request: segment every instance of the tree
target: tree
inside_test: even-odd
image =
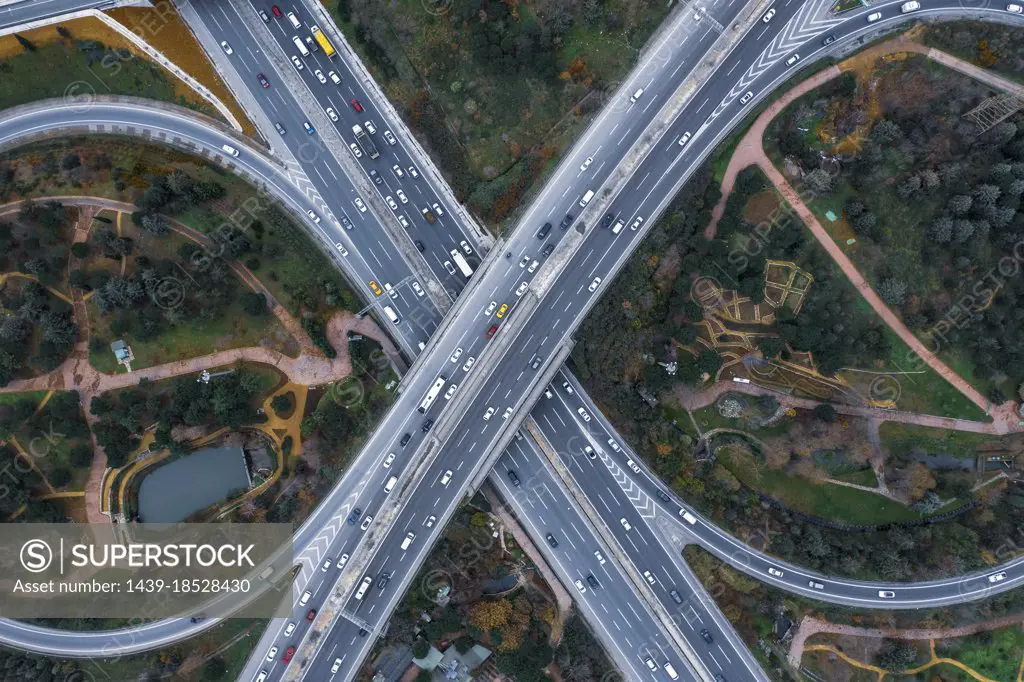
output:
[[[73,467],[78,468],[84,468],[90,466],[93,455],[92,448],[87,445],[80,444],[73,447],[69,454],[69,460]]]
[[[818,194],[827,194],[832,192],[835,187],[834,177],[824,169],[816,168],[808,173],[803,179],[807,187]]]
[[[156,213],[142,215],[141,220],[142,227],[147,231],[157,236],[162,236],[167,234],[169,230],[167,219],[162,214]]]
[[[878,665],[887,670],[894,672],[901,672],[911,667],[917,659],[917,648],[912,644],[902,640],[886,640],[878,655]]]
[[[881,145],[890,145],[902,139],[903,133],[900,127],[895,123],[886,119],[882,119],[875,125],[870,134],[871,141]]]
[[[413,642],[412,651],[414,658],[421,659],[428,655],[431,647],[430,643],[420,637]]]
[[[835,422],[838,416],[836,410],[831,404],[825,403],[821,403],[814,408],[813,413],[816,418],[826,423],[831,423]]]
[[[274,396],[271,401],[271,408],[279,415],[286,413],[291,409],[292,401],[289,396],[289,394],[279,394],[281,395]]]
[[[71,247],[71,252],[74,257],[82,259],[87,258],[90,252],[90,248],[88,242],[74,242]]]
[[[961,216],[967,214],[970,210],[973,204],[972,196],[959,194],[953,196],[949,199],[948,206],[951,213],[955,216]]]
[[[937,243],[942,244],[947,244],[952,240],[953,232],[953,221],[949,216],[943,215],[936,219],[932,225],[928,229],[928,234],[931,239]]]
[[[907,290],[907,284],[902,280],[890,277],[883,280],[879,285],[878,292],[880,297],[889,305],[900,305],[905,301]]]
[[[212,656],[203,666],[201,676],[202,682],[220,682],[225,679],[228,672],[228,665],[224,658],[220,656]]]
[[[267,314],[267,303],[264,294],[250,291],[245,293],[242,297],[242,301],[243,309],[250,315],[257,317]]]

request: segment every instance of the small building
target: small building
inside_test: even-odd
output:
[[[127,372],[131,372],[130,362],[134,360],[133,353],[129,345],[122,339],[118,339],[109,345],[118,363],[125,366]]]
[[[443,655],[439,650],[432,646],[425,657],[421,658],[413,658],[412,663],[423,670],[432,671],[443,661]]]
[[[473,671],[482,665],[491,655],[490,650],[478,644],[473,646],[463,654],[459,653],[453,643],[445,651],[441,660],[433,671],[433,679],[437,682],[473,682]]]

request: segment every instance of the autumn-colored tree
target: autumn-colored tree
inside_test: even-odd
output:
[[[928,467],[920,462],[911,462],[901,469],[897,470],[892,487],[899,492],[910,502],[915,502],[921,499],[927,491],[933,489],[937,482]]]
[[[501,628],[506,624],[513,610],[513,605],[507,600],[501,599],[499,600],[478,602],[470,609],[468,621],[471,625],[485,632],[489,631],[493,628]]]
[[[989,46],[987,40],[983,39],[978,41],[978,62],[980,66],[987,68],[994,66],[999,61],[998,58]]]

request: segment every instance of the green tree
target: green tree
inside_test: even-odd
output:
[[[430,643],[423,639],[420,638],[415,640],[412,647],[412,651],[414,658],[421,659],[425,657],[430,651]]]
[[[813,413],[816,418],[827,423],[832,423],[836,421],[838,415],[835,409],[831,404],[825,403],[821,403],[814,408]]]
[[[279,394],[281,395],[274,396],[271,401],[271,408],[279,415],[288,413],[292,405],[292,400],[289,394]]]

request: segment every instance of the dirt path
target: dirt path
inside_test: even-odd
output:
[[[801,219],[833,260],[884,323],[898,335],[920,359],[982,410],[988,412],[993,419],[992,432],[1001,434],[1020,430],[1014,404],[1010,401],[1001,406],[994,406],[971,385],[942,361],[917,338],[881,299],[852,262],[826,231],[795,190],[769,159],[763,149],[763,137],[767,126],[785,107],[804,94],[840,75],[842,68],[833,66],[814,75],[785,93],[760,114],[739,144],[725,172],[722,187],[722,198],[712,211],[712,220],[705,231],[705,236],[712,238],[738,173],[749,165],[757,165]],[[871,48],[879,55],[895,52],[917,52],[996,87],[1003,87],[1024,94],[1023,88],[953,57],[901,37]],[[942,418],[932,417],[927,420],[940,428],[947,428]]]

